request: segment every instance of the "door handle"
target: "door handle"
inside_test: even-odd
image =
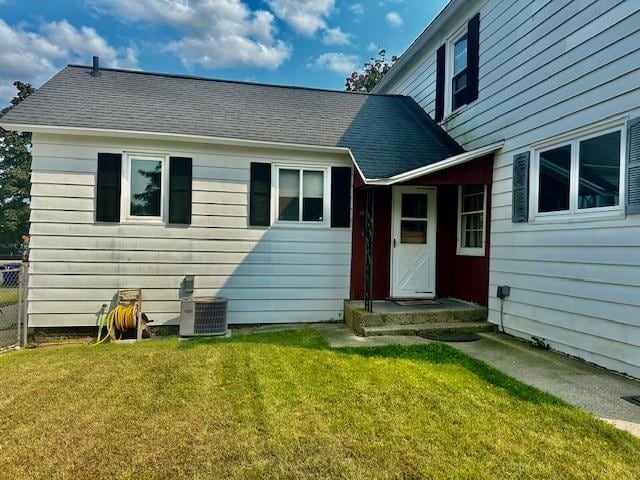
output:
[[[396,248],[396,240],[394,237],[393,242],[393,248]]]

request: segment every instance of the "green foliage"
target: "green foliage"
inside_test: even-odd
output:
[[[369,61],[365,62],[359,72],[353,72],[350,76],[346,78],[346,91],[371,92],[398,59],[395,55],[391,57],[390,61],[386,61],[386,49],[381,49],[378,53],[376,57],[371,57]]]
[[[22,244],[22,237],[28,234],[29,224],[29,208],[31,157],[31,132],[11,132],[0,128],[0,245],[11,246],[18,246]],[[14,84],[18,91],[15,97],[11,100],[10,105],[1,111],[0,117],[29,96],[35,89],[30,85],[16,80]]]

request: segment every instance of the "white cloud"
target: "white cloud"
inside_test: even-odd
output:
[[[326,19],[334,8],[334,0],[266,0],[269,5],[277,17],[289,24],[295,31],[311,37],[318,30],[326,27]]]
[[[334,28],[328,28],[324,30],[324,34],[322,38],[322,43],[326,45],[347,45],[350,43],[351,35],[342,31],[339,27]]]
[[[126,22],[144,21],[156,24],[166,25],[177,30],[182,34],[182,38],[167,44],[166,49],[178,56],[186,67],[197,64],[210,69],[243,65],[273,69],[277,68],[290,56],[291,46],[275,38],[276,28],[273,14],[265,10],[252,10],[240,0],[91,0],[94,6],[101,10],[115,15]]]
[[[353,13],[357,15],[361,15],[364,14],[364,6],[360,3],[355,3],[349,6],[349,10]]]
[[[387,23],[393,27],[399,27],[403,25],[403,20],[401,16],[398,12],[392,11],[391,11],[386,14],[385,18],[387,22]]]
[[[314,69],[319,69],[328,70],[336,73],[345,74],[349,74],[358,69],[358,57],[355,55],[350,55],[342,53],[330,52],[328,53],[324,53],[315,58],[313,62],[309,63],[307,67]]]
[[[372,42],[370,42],[367,47],[367,50],[370,51],[376,51],[376,53],[379,49],[379,46]]]
[[[84,26],[77,29],[66,20],[41,24],[37,29],[29,30],[22,26],[12,27],[0,18],[0,44],[4,47],[0,51],[0,100],[3,104],[15,94],[15,90],[12,86],[13,81],[19,80],[31,83],[37,87],[51,76],[66,63],[89,63],[93,54],[101,57],[101,62],[104,66],[126,68],[137,68],[136,52],[133,48],[117,49],[112,46],[92,28]]]

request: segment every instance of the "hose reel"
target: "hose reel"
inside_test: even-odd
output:
[[[119,289],[117,296],[117,304],[107,313],[106,308],[106,304],[102,306],[102,313],[101,313],[97,339],[95,344],[99,344],[109,338],[113,341],[122,340],[126,332],[132,329],[136,329],[136,341],[141,341],[145,332],[149,338],[151,335],[147,323],[146,315],[141,312],[141,302],[142,298],[141,289]],[[105,326],[107,331],[103,338],[102,333]]]

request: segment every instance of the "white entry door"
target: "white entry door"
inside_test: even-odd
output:
[[[392,220],[391,296],[395,298],[402,298],[435,297],[436,217],[436,188],[420,187],[393,187]]]

